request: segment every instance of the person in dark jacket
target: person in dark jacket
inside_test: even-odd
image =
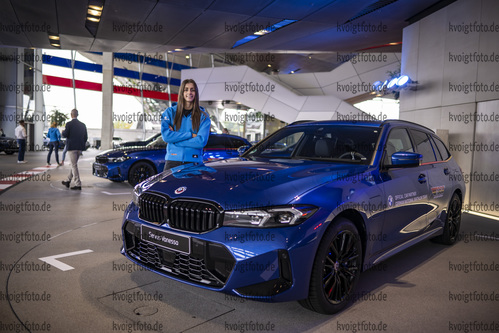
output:
[[[78,120],[78,111],[74,108],[71,112],[72,120],[66,123],[65,129],[62,134],[63,137],[67,138],[66,144],[68,147],[68,153],[71,163],[71,169],[67,180],[62,182],[68,189],[74,176],[74,186],[70,188],[73,190],[81,190],[81,182],[77,164],[80,154],[85,148],[85,144],[88,138],[86,125]]]
[[[48,148],[49,146],[49,152],[47,158],[47,165],[51,165],[50,162],[52,152],[55,148],[55,158],[58,165],[62,165],[59,162],[59,158],[58,154],[59,144],[61,137],[60,131],[57,129],[57,125],[56,122],[53,122],[50,127],[47,134],[47,138],[49,139]]]

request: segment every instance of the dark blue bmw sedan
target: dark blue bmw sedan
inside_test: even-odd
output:
[[[96,156],[95,161],[92,166],[92,173],[96,176],[119,182],[127,181],[133,186],[164,169],[166,149],[166,144],[159,135],[152,141],[144,145],[138,146],[130,146],[125,142],[126,146],[111,150],[107,150]],[[239,136],[224,134],[211,133],[207,145],[204,150],[203,161],[209,161],[237,157],[239,156],[237,149],[242,146],[249,146],[250,144],[247,140]]]
[[[429,129],[410,122],[393,120],[381,122],[343,122],[329,121],[296,123],[283,128],[248,150],[239,158],[212,162],[192,167],[183,166],[161,173],[135,186],[132,201],[125,212],[122,226],[123,240],[122,252],[128,259],[161,275],[185,283],[250,299],[272,301],[298,300],[305,307],[321,313],[331,314],[342,310],[352,298],[361,272],[421,241],[431,238],[448,245],[455,243],[460,227],[462,202],[465,192],[461,170],[441,140]]]

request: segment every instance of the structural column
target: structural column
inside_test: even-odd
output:
[[[22,95],[20,83],[18,82],[18,65],[15,63],[18,56],[18,49],[12,48],[0,48],[0,57],[3,61],[0,61],[0,128],[2,128],[6,136],[14,137],[14,130],[22,116]]]
[[[114,132],[113,117],[113,71],[114,63],[113,65],[114,58],[112,52],[103,52],[102,73],[103,73],[102,96],[102,118],[101,141],[101,145],[102,149],[112,149],[112,140]]]
[[[35,107],[33,117],[34,121],[34,133],[31,133],[35,151],[43,149],[43,132],[45,123],[44,108],[44,103],[43,90],[41,87],[43,86],[42,63],[42,49],[34,49],[34,75],[33,94],[35,103]],[[24,69],[24,65],[20,67]]]

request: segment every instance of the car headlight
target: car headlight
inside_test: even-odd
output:
[[[120,163],[125,161],[131,158],[130,156],[125,156],[127,155],[115,158],[111,158],[110,161],[114,163]]]
[[[139,206],[139,198],[143,191],[141,184],[139,182],[134,188],[132,192],[132,201],[138,208]]]
[[[298,205],[296,206],[276,207],[256,209],[234,210],[225,211],[223,225],[226,226],[251,227],[263,228],[272,227],[277,227],[297,225],[302,223],[316,212],[319,208],[312,206],[308,206]]]

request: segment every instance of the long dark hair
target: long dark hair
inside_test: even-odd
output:
[[[178,97],[177,110],[174,120],[175,130],[180,129],[182,122],[182,115],[185,103],[184,92],[186,84],[191,83],[194,85],[195,91],[195,96],[191,119],[192,119],[192,126],[193,130],[197,132],[199,130],[201,114],[201,110],[199,104],[199,93],[198,88],[196,82],[192,79],[185,79],[181,84],[179,91]]]

